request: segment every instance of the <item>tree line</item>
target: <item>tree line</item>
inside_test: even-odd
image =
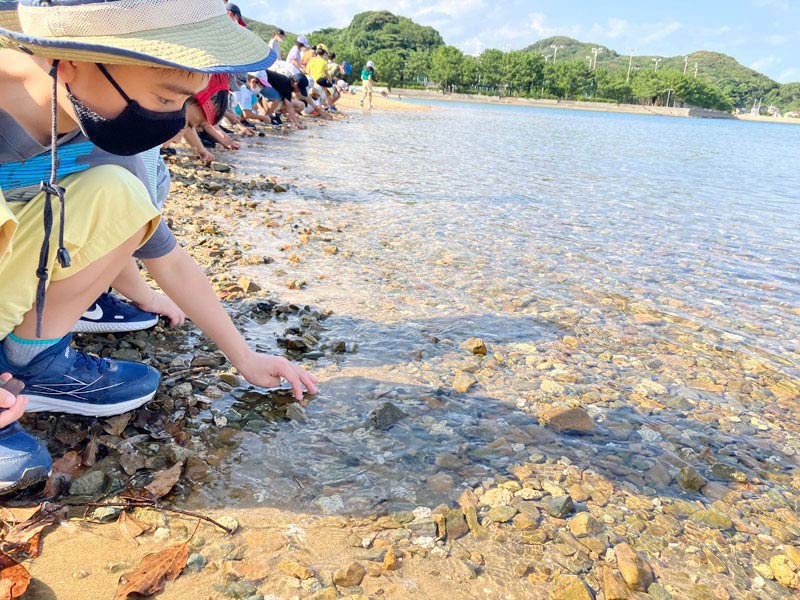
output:
[[[443,91],[529,98],[542,98],[632,103],[653,106],[677,106],[688,105],[725,111],[733,110],[732,101],[715,86],[695,77],[693,73],[684,74],[676,69],[633,68],[609,69],[601,66],[593,68],[586,60],[547,60],[539,52],[486,50],[478,57],[466,55],[456,47],[442,45],[429,52],[414,51],[403,53],[392,50],[379,50],[373,57],[380,80],[390,86],[419,86],[435,82]]]

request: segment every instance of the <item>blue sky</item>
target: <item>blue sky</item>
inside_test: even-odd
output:
[[[275,24],[292,31],[307,33],[326,26],[346,27],[354,14],[367,10],[385,9],[438,29],[448,44],[454,44],[471,55],[493,46],[504,50],[521,48],[541,38],[559,34],[601,44],[624,54],[628,48],[635,48],[638,54],[679,55],[702,49],[723,52],[781,82],[800,81],[800,0],[682,0],[601,2],[585,0],[320,0],[237,0],[244,15]]]

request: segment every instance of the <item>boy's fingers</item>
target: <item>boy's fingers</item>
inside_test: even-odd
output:
[[[0,390],[0,408],[5,409],[9,409],[15,406],[18,401],[16,397],[4,390]]]
[[[12,377],[13,376],[9,373],[4,373],[0,375],[0,381],[2,381],[4,383],[11,379]]]

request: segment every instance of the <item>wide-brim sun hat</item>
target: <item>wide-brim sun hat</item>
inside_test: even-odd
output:
[[[264,69],[271,65],[277,58],[273,50],[257,35],[234,22],[227,14],[224,3],[214,0],[50,0],[46,2],[39,0],[0,0],[0,46],[16,49],[33,55],[64,60],[109,64],[159,66],[199,72],[241,72]]]

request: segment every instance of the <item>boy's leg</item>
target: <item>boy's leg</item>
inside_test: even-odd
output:
[[[112,281],[126,264],[132,252],[154,229],[158,221],[158,212],[152,205],[144,185],[128,171],[118,166],[106,165],[67,177],[61,183],[66,189],[65,245],[71,254],[71,267],[61,268],[55,260],[55,245],[51,243],[50,278],[43,320],[43,339],[35,339],[35,317],[36,267],[43,234],[41,220],[44,199],[41,195],[24,205],[11,205],[20,224],[14,238],[14,254],[0,266],[0,291],[4,300],[0,310],[0,337],[5,338],[0,349],[0,372],[11,372],[25,383],[29,400],[28,411],[49,410],[96,416],[118,414],[137,407],[152,398],[158,386],[159,373],[144,364],[101,360],[76,351],[70,347],[71,336],[67,333],[83,312]],[[60,226],[56,215],[53,237]]]

